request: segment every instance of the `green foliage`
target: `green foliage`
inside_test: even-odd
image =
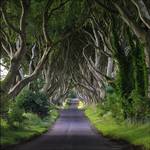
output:
[[[1,136],[0,145],[9,145],[16,144],[22,141],[24,141],[36,136],[40,135],[44,132],[48,130],[49,126],[50,128],[58,116],[58,112],[54,109],[51,111],[51,115],[46,117],[46,118],[41,119],[38,115],[31,113],[24,113],[23,116],[25,118],[23,122],[22,127],[15,128],[15,130],[12,130],[12,127],[8,125],[7,121],[1,119],[0,126],[1,132],[2,130]]]
[[[146,122],[150,121],[150,105],[149,100],[145,97],[141,96],[136,90],[133,90],[127,100],[124,96],[123,98],[119,92],[112,92],[112,88],[110,92],[109,89],[106,97],[102,104],[98,104],[97,107],[100,108],[101,115],[105,114],[106,113],[111,112],[113,118],[114,118],[119,121],[126,119],[129,121],[134,122]],[[127,115],[127,118],[124,116]]]
[[[40,90],[40,88],[41,90],[43,86],[45,81],[44,80],[42,77],[43,76],[39,76],[37,80],[32,81],[30,84],[30,90],[34,91],[35,92],[39,92]]]
[[[24,111],[24,109],[19,107],[17,104],[18,103],[13,102],[9,108],[8,117],[8,121],[11,127],[16,127],[20,126],[24,119],[23,115]]]
[[[114,88],[112,86],[108,85],[107,87],[106,85],[106,91],[108,94],[112,94],[114,92]]]
[[[134,55],[135,61],[135,88],[138,93],[142,96],[145,96],[147,92],[147,86],[148,88],[147,82],[148,84],[147,74],[145,61],[144,50],[143,46],[137,39],[136,43],[136,47]]]
[[[116,120],[123,120],[124,116],[123,118],[123,107],[122,103],[123,99],[121,95],[118,93],[115,92],[111,94],[108,94],[103,104],[104,105],[100,105],[100,108],[104,110],[105,114],[106,112],[110,112],[112,113],[112,117],[116,118]]]
[[[16,97],[16,101],[17,105],[21,108],[24,108],[26,112],[32,112],[38,114],[40,116],[44,116],[48,114],[49,108],[48,98],[44,93],[38,92],[35,93],[29,90],[24,90]]]
[[[117,32],[118,28],[117,30],[116,25],[119,23],[117,23],[115,18],[113,16],[113,25],[112,34],[112,38],[113,54],[115,59],[117,60],[118,64],[118,69],[119,69],[117,73],[116,82],[116,86],[118,89],[118,90],[122,96],[127,98],[130,94],[134,87],[133,70],[133,64],[132,51],[131,49],[127,55],[125,51],[126,51],[124,46],[122,45],[125,44],[126,43],[126,39],[124,39],[124,43],[123,42],[119,42],[120,40],[119,36],[120,38],[119,32]]]
[[[129,96],[131,102],[132,108],[129,112],[131,114],[129,115],[131,118],[130,117],[131,121],[138,122],[136,121],[141,122],[150,121],[150,104],[149,100],[145,97],[142,96],[138,93],[137,92],[135,89],[131,94],[130,97]]]
[[[25,118],[24,123],[26,126],[30,125],[35,126],[37,124],[41,124],[42,122],[41,118],[36,114],[35,114],[28,112],[26,113],[23,114],[23,115],[26,119]],[[33,121],[34,119],[34,123]]]
[[[148,84],[146,66],[145,61],[144,50],[143,46],[140,42],[132,33],[129,29],[130,28],[126,28],[125,38],[123,43],[129,45],[129,51],[126,55],[126,49],[120,44],[119,39],[119,35],[115,27],[116,21],[114,17],[113,24],[113,29],[112,36],[113,34],[112,42],[114,58],[117,60],[118,64],[118,71],[115,83],[117,88],[117,93],[121,94],[121,98],[119,95],[121,107],[122,111],[123,109],[124,119],[137,120],[141,120],[145,118],[145,110],[143,110],[142,106],[147,106],[144,104],[148,102],[145,101],[147,101],[145,97],[147,92],[147,82]],[[113,104],[113,98],[109,100],[110,96],[109,94],[107,97],[109,103],[112,101]],[[116,112],[118,107],[114,105],[116,104],[110,105],[110,109],[114,107],[116,107]],[[119,109],[118,112],[120,112]]]
[[[7,130],[7,129],[9,126],[8,122],[2,118],[0,116],[0,130],[1,136],[4,135],[4,131]]]
[[[132,36],[130,31],[128,29],[128,37],[127,37],[129,45],[132,51],[132,55],[133,63],[132,61],[133,67],[133,74],[134,88],[137,92],[138,93],[142,96],[145,96],[147,92],[147,90],[148,84],[147,86],[148,80],[145,60],[144,49],[144,45],[141,43],[140,42],[136,37]]]

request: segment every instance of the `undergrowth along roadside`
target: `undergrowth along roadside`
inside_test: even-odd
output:
[[[90,119],[91,123],[105,136],[108,136],[113,138],[114,139],[120,139],[125,140],[129,142],[134,145],[139,145],[143,146],[143,149],[146,150],[150,150],[150,123],[141,124],[139,123],[130,123],[126,121],[117,122],[112,116],[111,112],[107,112],[106,114],[102,115],[100,113],[101,109],[96,106],[92,105],[88,107],[87,108],[85,112],[86,116]]]
[[[6,147],[10,145],[14,145],[27,140],[32,139],[32,138],[37,136],[40,135],[48,130],[53,124],[57,118],[58,116],[58,111],[55,109],[53,109],[48,116],[44,117],[43,119],[38,116],[37,114],[29,113],[24,113],[25,120],[23,122],[20,126],[15,128],[16,127],[11,127],[8,123],[8,122],[3,119],[1,119],[1,123],[0,127],[1,133],[1,138],[0,143],[1,147]]]

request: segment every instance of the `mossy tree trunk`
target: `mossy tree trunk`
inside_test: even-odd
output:
[[[116,83],[119,91],[123,98],[122,104],[124,112],[124,118],[134,118],[135,120],[135,115],[138,115],[138,113],[141,113],[140,111],[136,112],[131,111],[136,109],[133,108],[137,107],[139,107],[134,105],[138,103],[140,103],[141,105],[139,106],[144,107],[142,105],[143,102],[142,102],[144,97],[147,96],[148,84],[148,74],[147,74],[145,58],[144,52],[144,48],[143,46],[136,37],[131,35],[131,31],[129,29],[125,30],[127,31],[126,41],[125,42],[130,46],[129,51],[126,55],[126,50],[123,48],[122,43],[124,46],[124,43],[120,42],[119,36],[117,33],[116,29],[114,27],[113,32],[113,40],[112,42],[114,50],[114,56],[118,63],[118,66],[119,70],[117,79]],[[136,99],[131,98],[132,92],[134,91],[141,99],[141,103],[140,102],[136,102]]]

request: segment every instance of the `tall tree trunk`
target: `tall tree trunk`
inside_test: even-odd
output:
[[[45,76],[45,82],[43,88],[41,90],[42,92],[47,93],[50,86],[51,79],[50,74],[50,64],[47,69],[44,70]]]
[[[111,78],[112,77],[113,67],[113,60],[110,56],[108,59],[107,70],[107,76]]]
[[[147,39],[146,42],[146,46],[144,50],[145,52],[146,62],[148,77],[148,95],[147,93],[149,99],[150,97],[150,30],[149,32],[149,36],[145,39]]]

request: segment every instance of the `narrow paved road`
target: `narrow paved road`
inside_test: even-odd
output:
[[[85,116],[83,112],[73,107],[69,108],[71,109],[63,110],[61,111],[60,118],[57,120],[52,129],[50,129],[47,133],[36,139],[15,148],[12,150],[133,150],[133,148],[129,145],[125,143],[123,143],[111,141],[109,139],[105,138],[97,133],[95,129],[93,129],[93,128]]]

